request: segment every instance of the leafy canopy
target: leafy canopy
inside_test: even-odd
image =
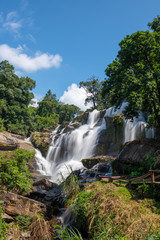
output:
[[[26,192],[31,189],[31,175],[29,170],[27,169],[26,164],[33,158],[35,153],[28,150],[22,149],[18,149],[11,152],[0,153],[0,188],[2,189],[13,190],[19,193]]]
[[[85,105],[88,105],[86,104],[91,103],[93,107],[93,109],[96,109],[99,104],[100,104],[101,98],[101,84],[98,78],[95,78],[95,76],[92,76],[92,77],[87,80],[89,81],[81,81],[80,84],[80,89],[82,86],[85,90],[87,94],[87,96],[85,100]]]
[[[13,129],[16,127],[22,126],[23,131],[27,131],[26,125],[25,123],[28,116],[28,105],[30,104],[31,100],[34,96],[30,91],[35,87],[35,81],[28,77],[19,77],[15,74],[14,69],[14,67],[7,62],[9,61],[4,61],[0,62],[0,119],[4,120],[4,127],[8,130]],[[21,133],[21,130],[19,130],[19,133]],[[18,133],[18,128],[17,131]]]
[[[111,105],[113,105],[117,108],[119,108],[124,100],[128,102],[128,105],[125,110],[124,114],[126,118],[133,118],[134,116],[138,116],[140,110],[144,112],[148,118],[148,122],[152,125],[156,127],[160,128],[160,60],[160,31],[149,32],[151,31],[139,31],[127,36],[119,43],[120,49],[116,59],[110,64],[108,66],[105,71],[107,78],[103,84],[103,96],[107,97]]]

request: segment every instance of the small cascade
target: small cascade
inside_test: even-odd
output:
[[[61,182],[69,175],[71,171],[79,170],[84,168],[81,162],[82,159],[87,158],[94,156],[94,150],[97,145],[97,140],[101,131],[107,129],[105,117],[113,117],[117,114],[123,114],[123,110],[124,110],[128,103],[124,102],[121,107],[122,108],[115,110],[114,106],[106,110],[104,117],[100,117],[100,112],[96,110],[89,113],[88,119],[87,123],[79,127],[66,132],[63,128],[59,134],[59,129],[55,130],[49,150],[46,159],[42,156],[38,150],[36,156],[38,166],[41,173],[46,175],[50,177],[51,181],[59,184]],[[134,118],[133,121],[124,119],[124,138],[123,143],[144,137],[150,138],[154,138],[154,129],[147,129],[145,119],[141,111],[138,118]],[[72,123],[69,125],[72,126]],[[58,134],[55,133],[58,131]]]

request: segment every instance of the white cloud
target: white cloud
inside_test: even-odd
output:
[[[43,98],[43,96],[41,95],[37,95],[39,94],[34,93],[34,98],[32,100],[32,104],[31,102],[30,106],[35,107],[37,108],[38,106],[38,102],[42,100]]]
[[[16,31],[23,26],[21,24],[20,22],[6,22],[8,23],[4,23],[3,26],[7,28],[9,30]]]
[[[86,97],[87,97],[86,92],[84,88],[79,88],[74,82],[72,85],[68,87],[68,90],[64,92],[60,99],[60,101],[66,104],[73,104],[77,106],[82,110],[85,110],[91,107],[91,104],[88,104],[86,107],[84,104]]]
[[[14,31],[12,32],[18,33],[19,30],[22,26],[22,19],[20,20],[18,15],[16,11],[11,11],[13,12],[9,12],[7,15],[5,20],[3,20],[3,25],[2,23],[3,28],[9,31]]]
[[[59,54],[53,55],[46,53],[36,52],[34,57],[29,56],[26,54],[22,52],[24,52],[24,48],[21,46],[20,46],[17,48],[12,48],[6,44],[2,44],[1,46],[0,44],[0,60],[7,60],[17,68],[23,70],[27,72],[31,72],[36,71],[42,69],[48,69],[52,67],[58,68],[59,67],[60,67],[62,61],[62,57]]]

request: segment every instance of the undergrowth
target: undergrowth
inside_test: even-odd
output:
[[[123,187],[117,187],[112,184],[108,184],[100,182],[96,182],[88,185],[85,189],[79,193],[75,203],[75,210],[76,226],[80,231],[85,238],[95,240],[104,240],[108,239],[115,240],[115,239],[120,240],[120,239],[127,240],[138,240],[159,239],[158,232],[160,228],[160,216],[156,214],[156,210],[155,201],[139,199],[134,200],[133,197],[134,194],[130,192],[127,188]]]

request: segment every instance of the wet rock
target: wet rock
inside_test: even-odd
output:
[[[43,203],[47,206],[56,206],[60,207],[63,205],[64,199],[62,195],[61,196],[61,191],[60,187],[56,184],[51,182],[43,177],[42,179],[38,180],[33,183],[33,187],[30,192],[27,196],[30,198]]]
[[[82,124],[82,125],[87,123],[89,113],[87,112],[85,112],[85,113],[74,118],[72,122],[78,122]]]
[[[117,158],[115,158],[111,156],[98,156],[94,157],[85,159],[82,159],[82,162],[84,166],[85,167],[89,169],[93,167],[95,165],[99,163],[107,162],[111,162],[115,160]]]
[[[31,140],[34,146],[39,149],[44,157],[46,157],[50,143],[52,142],[52,137],[51,139],[52,134],[47,132],[33,132],[31,135]]]
[[[82,187],[84,183],[89,182],[93,182],[99,180],[99,175],[110,176],[112,175],[112,167],[110,163],[109,162],[105,162],[103,163],[99,163],[94,166],[90,169],[86,169],[81,172],[79,176],[80,180],[80,182],[82,185]]]
[[[14,193],[4,191],[0,191],[0,200],[4,201],[3,202],[2,207],[5,213],[6,213],[12,216],[22,215],[26,216],[35,213],[43,213],[43,215],[46,211],[46,207],[44,204],[28,198]]]
[[[124,145],[122,150],[119,155],[117,159],[119,161],[122,163],[128,164],[139,165],[145,160],[147,154],[148,156],[151,155],[154,151],[155,153],[155,148],[154,146],[150,144],[150,140],[140,141],[134,140],[136,141],[128,142]]]
[[[70,124],[64,128],[63,133],[66,133],[72,131],[81,126],[82,125],[78,122],[76,122],[71,124]]]
[[[94,155],[106,155],[117,156],[119,152],[123,145],[124,137],[124,123],[123,118],[121,122],[114,121],[115,117],[111,117],[107,116],[105,118],[106,125],[106,129],[103,129],[100,133],[99,131],[99,135],[97,139],[97,144]]]

